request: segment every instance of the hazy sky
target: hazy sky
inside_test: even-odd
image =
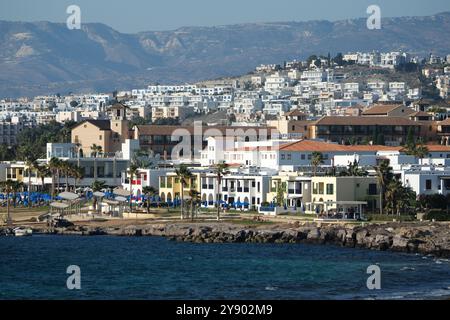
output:
[[[0,20],[27,21],[42,21],[65,22],[67,18],[66,8],[73,3],[81,7],[82,22],[101,22],[109,25],[121,32],[130,32],[158,30],[170,30],[185,26],[206,26],[253,22],[290,21],[300,21],[320,19],[335,20],[367,16],[366,10],[369,5],[376,4],[380,6],[382,15],[386,17],[399,16],[428,15],[450,10],[450,0],[307,0],[170,0],[0,0]]]

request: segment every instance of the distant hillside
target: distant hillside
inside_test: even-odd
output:
[[[190,82],[245,73],[262,63],[280,63],[285,60],[304,58],[312,54],[322,54],[352,51],[389,50],[402,50],[425,56],[431,52],[442,55],[450,53],[450,12],[432,16],[420,17],[388,18],[383,20],[381,30],[367,30],[365,19],[346,20],[334,22],[324,21],[248,24],[211,27],[186,27],[174,31],[156,32],[144,32],[136,34],[122,34],[103,24],[83,24],[81,30],[68,30],[64,24],[44,22],[27,23],[0,21],[0,97],[57,93],[96,91],[111,91],[115,88],[143,87],[150,82]]]

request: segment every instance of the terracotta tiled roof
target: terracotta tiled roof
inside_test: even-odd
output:
[[[321,152],[349,152],[353,153],[362,152],[393,151],[400,151],[403,147],[394,147],[375,145],[363,145],[349,146],[330,143],[320,141],[308,140],[302,140],[300,141],[281,146],[279,147],[280,151],[308,152],[312,152],[316,151]]]
[[[426,146],[430,152],[450,152],[450,146],[442,145],[426,145]]]
[[[438,123],[439,126],[450,126],[450,118],[448,118],[444,120],[439,122]]]
[[[390,126],[400,125],[407,126],[418,126],[419,124],[405,117],[374,117],[366,116],[362,117],[342,116],[326,116],[316,121],[315,125],[358,125],[365,126],[369,125]]]
[[[382,115],[392,111],[400,107],[404,107],[403,106],[402,104],[377,104],[379,105],[375,105],[372,107],[363,112],[363,115]]]
[[[104,131],[112,129],[110,127],[110,121],[108,120],[97,120],[87,119],[89,120],[85,120],[80,123],[73,128],[74,129],[86,123],[89,123],[99,128],[99,129]]]

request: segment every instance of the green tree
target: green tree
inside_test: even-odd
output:
[[[311,161],[311,165],[313,168],[313,175],[316,176],[317,174],[317,169],[320,165],[324,163],[324,157],[322,153],[316,151],[312,153]]]
[[[6,193],[6,197],[7,215],[7,225],[10,226],[11,226],[13,222],[11,214],[10,203],[10,195],[13,191],[14,189],[15,181],[8,179],[8,180],[0,182],[0,188],[2,191],[2,192]]]
[[[61,164],[61,162],[58,158],[54,157],[52,157],[49,162],[48,165],[49,170],[51,174],[52,180],[51,193],[52,197],[55,197],[55,190],[56,178],[58,181],[58,190],[59,188],[59,172]]]
[[[106,188],[106,184],[104,181],[100,180],[96,180],[92,183],[91,188],[93,192],[100,192],[104,189]],[[93,197],[93,203],[94,211],[97,211],[98,209],[97,205],[98,203],[97,197]]]
[[[220,220],[220,208],[221,208],[220,204],[221,198],[221,194],[222,180],[225,175],[229,174],[229,165],[224,162],[222,162],[217,164],[213,166],[213,171],[216,177],[217,183],[216,205],[217,207],[217,220]]]
[[[379,133],[376,137],[376,145],[385,145],[385,138],[383,134]]]
[[[201,203],[201,199],[200,194],[197,190],[193,189],[189,190],[190,201],[191,209],[191,220],[194,221],[195,215],[196,210],[200,203]]]
[[[277,185],[277,192],[276,196],[277,206],[281,207],[284,206],[285,202],[286,184],[285,182],[279,182]]]
[[[28,186],[27,185],[28,199],[28,206],[30,207],[32,206],[31,197],[31,175],[32,171],[36,170],[38,166],[36,159],[29,157],[26,160],[25,164],[27,169],[28,181],[27,180]]]
[[[150,186],[145,186],[142,191],[143,193],[146,197],[147,209],[147,213],[150,213],[151,197],[153,197],[156,193],[157,195],[157,191],[154,187]]]
[[[339,175],[344,176],[352,176],[361,177],[368,176],[368,172],[360,168],[359,163],[356,159],[355,159],[353,163],[349,163],[348,168]]]
[[[41,179],[41,191],[44,191],[45,185],[45,177],[49,176],[51,172],[50,172],[49,168],[45,165],[40,165],[36,168],[37,176],[37,177]]]
[[[385,191],[388,184],[392,181],[393,177],[392,169],[389,165],[389,161],[387,160],[382,160],[379,165],[375,167],[377,182],[380,189],[379,197],[380,209],[380,214],[383,214]]]
[[[183,221],[184,217],[184,190],[188,182],[192,177],[192,173],[191,172],[186,165],[182,164],[175,171],[176,175],[180,182],[181,186],[181,218]]]
[[[90,147],[91,152],[91,156],[94,158],[96,158],[102,154],[103,152],[103,150],[101,146],[94,144]]]
[[[130,177],[129,183],[130,191],[130,199],[129,203],[130,207],[130,213],[134,212],[133,211],[132,200],[133,192],[132,183],[134,178],[137,174],[139,170],[139,167],[135,164],[131,164],[128,170],[128,173]]]

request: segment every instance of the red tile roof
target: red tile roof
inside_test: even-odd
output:
[[[362,152],[393,151],[400,151],[403,147],[394,147],[375,145],[355,145],[349,146],[330,143],[320,141],[308,140],[302,140],[300,141],[281,146],[279,147],[280,151],[307,152],[349,152],[353,153]]]
[[[366,116],[326,116],[316,121],[315,125],[353,125],[366,126],[370,125],[387,126],[419,126],[420,124],[405,117],[388,117]]]

